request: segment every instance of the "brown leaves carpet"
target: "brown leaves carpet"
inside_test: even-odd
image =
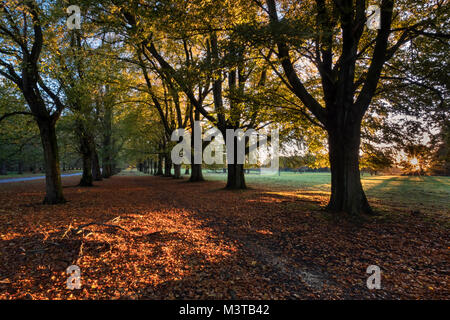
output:
[[[387,299],[449,299],[449,230],[438,222],[426,217],[403,214],[397,219],[368,219],[359,223],[338,219],[322,210],[325,198],[300,198],[297,193],[282,193],[261,189],[230,192],[223,189],[223,182],[190,183],[161,177],[115,177],[98,183],[92,188],[75,187],[78,178],[64,178],[66,204],[53,206],[42,205],[44,185],[42,181],[0,185],[0,299]],[[65,268],[74,264],[81,268],[82,290],[67,290]],[[368,290],[366,284],[368,265],[379,265],[382,271],[381,290]],[[92,222],[97,224],[79,227]]]

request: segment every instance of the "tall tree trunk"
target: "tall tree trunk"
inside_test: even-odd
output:
[[[242,164],[228,164],[227,167],[228,168],[227,173],[227,183],[226,188],[229,189],[246,189],[247,187],[245,181],[244,169],[244,165]]]
[[[201,163],[197,164],[196,165],[194,160],[195,150],[195,146],[194,139],[192,139],[191,142],[191,151],[192,149],[191,156],[191,172],[190,177],[188,181],[191,182],[200,182],[205,181],[202,171],[202,165]],[[195,129],[194,120],[191,115],[192,136],[195,137],[196,135]],[[195,121],[200,121],[200,114],[199,110],[196,109],[194,113],[195,115]]]
[[[181,179],[181,165],[177,165],[175,164],[173,165],[174,167],[174,178],[177,179]]]
[[[163,175],[163,158],[162,154],[159,153],[158,155],[157,170],[156,174],[154,175],[161,176]]]
[[[165,154],[164,159],[164,177],[172,177],[171,168],[172,170],[172,162],[170,156],[170,154]]]
[[[200,164],[192,164],[191,167],[191,172],[190,179],[187,181],[192,182],[199,182],[204,181],[204,179],[202,171],[202,165]]]
[[[81,154],[82,160],[82,168],[83,170],[82,177],[79,183],[79,186],[89,187],[93,186],[92,163],[92,156],[91,143],[90,138],[85,125],[82,120],[78,120],[77,127],[77,133],[79,141],[79,150]]]
[[[244,164],[238,164],[238,146],[237,139],[238,138],[234,137],[234,164],[228,164],[227,167],[228,168],[227,173],[227,182],[226,189],[246,189],[247,187],[245,181],[244,168]]]
[[[92,171],[93,179],[96,181],[102,181],[102,175],[100,167],[99,159],[97,149],[96,151],[95,143],[93,143],[92,156]]]
[[[329,157],[331,168],[331,197],[327,208],[332,211],[337,212],[345,212],[351,215],[357,215],[361,213],[373,214],[361,184],[359,165],[360,137],[360,124],[356,123],[347,123],[344,125],[336,126],[328,131]]]
[[[92,162],[92,156],[90,152],[84,152],[82,155],[82,166],[83,172],[82,177],[79,183],[79,186],[88,187],[94,186],[93,185]]]
[[[102,172],[103,178],[109,178],[113,175],[112,168],[112,137],[112,110],[109,106],[105,107],[105,112],[103,120],[104,129],[103,132],[102,158]]]
[[[38,124],[40,132],[41,140],[43,147],[45,164],[46,184],[46,195],[44,200],[44,204],[53,204],[64,203],[66,202],[63,196],[60,172],[60,167],[58,150],[55,126],[54,122],[49,119],[47,120],[38,120]]]

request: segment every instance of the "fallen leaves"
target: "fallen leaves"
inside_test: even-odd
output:
[[[345,221],[337,222],[320,209],[321,200],[298,201],[298,191],[280,193],[254,189],[241,192],[222,191],[220,182],[193,184],[164,178],[146,177],[116,177],[99,183],[95,188],[65,187],[65,195],[69,203],[57,206],[44,206],[39,203],[43,193],[43,183],[35,182],[0,187],[0,200],[3,205],[0,217],[0,299],[286,299],[399,298],[407,299],[430,298],[448,298],[448,230],[424,217],[407,215],[402,221],[383,221],[371,220],[359,225]],[[367,265],[378,264],[382,270],[382,290],[371,291],[365,286]],[[81,268],[82,290],[69,291],[66,287],[66,268],[74,263]],[[66,179],[66,183],[75,184],[77,179]]]

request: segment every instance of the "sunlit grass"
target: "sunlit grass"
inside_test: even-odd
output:
[[[439,211],[448,214],[450,211],[450,177],[414,176],[370,176],[364,175],[362,179],[363,186],[370,201],[380,207],[388,206],[392,208],[401,208],[405,210],[414,210]],[[292,192],[293,190],[300,198],[307,200],[314,200],[323,202],[329,196],[330,190],[330,181],[331,177],[330,173],[290,173],[282,172],[280,176],[276,175],[272,176],[261,176],[254,173],[246,175],[246,181],[249,186],[253,185],[266,188],[276,188]],[[209,180],[226,180],[226,174],[217,174],[205,172],[205,177]]]

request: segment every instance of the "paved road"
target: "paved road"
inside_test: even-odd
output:
[[[45,176],[40,176],[36,177],[30,177],[18,178],[4,179],[0,179],[0,184],[5,183],[21,182],[28,181],[38,180],[45,179]],[[61,177],[65,177],[78,176],[82,175],[82,173],[75,173],[73,174],[62,174]]]

